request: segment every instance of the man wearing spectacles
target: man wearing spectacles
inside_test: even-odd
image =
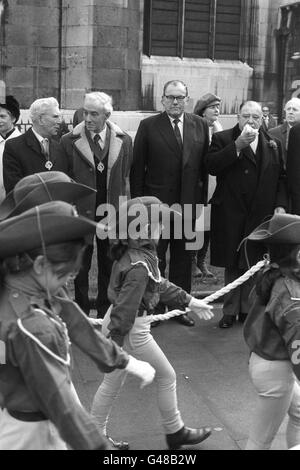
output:
[[[247,269],[261,260],[265,252],[265,248],[259,244],[249,243],[239,249],[242,241],[260,224],[274,213],[284,212],[288,205],[286,186],[286,180],[282,157],[282,149],[280,141],[272,138],[261,129],[262,109],[259,103],[252,101],[248,101],[241,106],[237,124],[234,128],[220,132],[214,134],[209,152],[206,157],[208,172],[217,178],[217,183],[215,191],[210,202],[211,206],[211,265],[225,268],[225,284],[229,284],[245,273]],[[253,286],[253,279],[225,295],[223,307],[223,317],[219,323],[219,328],[228,328],[232,327],[237,316],[241,324],[245,321],[250,305],[249,296]]]
[[[187,203],[195,210],[196,204],[205,203],[207,184],[207,173],[204,166],[204,157],[209,147],[209,134],[207,122],[203,118],[186,112],[189,99],[187,86],[181,80],[174,80],[166,83],[163,90],[162,103],[164,110],[161,114],[145,119],[141,122],[136,135],[133,154],[133,163],[130,178],[132,198],[146,195],[155,196],[168,205],[179,204],[183,207]],[[161,273],[164,277],[166,266],[166,253],[169,246],[170,250],[169,280],[190,293],[191,287],[191,267],[192,259],[191,252],[186,249],[186,238],[176,239],[174,232],[174,224],[171,223],[170,232],[170,240],[161,239],[158,248],[158,253]],[[194,326],[194,321],[186,315],[177,316],[179,322],[187,326]],[[195,212],[191,217],[195,217]]]

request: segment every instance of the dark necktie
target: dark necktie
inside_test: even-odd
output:
[[[178,124],[181,121],[177,118],[173,120],[174,126],[174,130],[176,139],[178,143],[179,147],[182,152],[183,149],[183,144],[181,135],[180,130]]]
[[[101,141],[101,138],[99,134],[95,134],[94,139],[93,138],[95,145],[99,145],[99,141]]]

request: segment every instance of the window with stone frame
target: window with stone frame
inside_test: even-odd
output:
[[[244,53],[247,47],[248,35],[247,30],[250,31],[251,13],[251,6],[256,0],[144,0],[144,54],[148,56],[167,56],[184,58],[204,58],[230,60],[245,60]]]

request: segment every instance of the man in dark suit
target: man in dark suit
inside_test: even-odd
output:
[[[148,195],[157,197],[168,205],[180,204],[182,208],[184,204],[189,204],[194,210],[197,203],[205,202],[204,198],[207,185],[207,173],[204,166],[204,157],[209,147],[209,135],[207,122],[202,118],[193,114],[187,114],[185,110],[189,99],[187,87],[182,81],[169,81],[164,87],[162,101],[165,112],[146,119],[141,122],[137,132],[134,145],[133,162],[130,178],[132,197]],[[161,273],[165,276],[166,262],[166,254],[169,244],[170,248],[169,280],[190,293],[191,288],[191,272],[192,254],[186,247],[186,240],[184,236],[177,240],[174,234],[174,227],[171,223],[171,236],[170,240],[161,239],[158,246],[158,254]],[[178,317],[178,321],[187,326],[194,326],[194,321],[185,314]]]
[[[211,264],[217,266],[225,268],[225,285],[229,284],[239,277],[250,267],[262,259],[265,249],[261,245],[249,242],[238,251],[240,244],[251,231],[275,212],[285,212],[287,205],[286,176],[283,167],[281,145],[279,141],[270,139],[261,128],[262,110],[258,103],[249,101],[242,105],[239,117],[239,122],[234,128],[214,134],[209,152],[206,157],[207,167],[210,174],[217,177],[217,184],[216,189],[210,202],[212,207],[211,228]],[[220,328],[228,328],[232,326],[237,315],[242,323],[245,319],[249,308],[249,296],[254,280],[250,280],[225,296],[223,307],[223,317],[219,324]]]
[[[6,192],[10,192],[15,186],[18,181],[24,177],[39,172],[54,170],[68,173],[69,169],[67,159],[59,143],[52,138],[58,133],[61,120],[58,101],[54,98],[44,98],[35,101],[31,106],[29,110],[31,119],[33,124],[29,130],[23,134],[6,142],[3,157],[3,173],[4,185]]]
[[[287,174],[288,188],[291,201],[291,213],[295,214],[300,215],[300,160],[299,156],[300,148],[300,122],[292,127],[290,131],[289,138],[289,142],[287,154]]]
[[[276,138],[280,140],[282,144],[284,163],[286,167],[287,161],[287,152],[289,140],[289,136],[291,128],[300,121],[300,98],[293,98],[286,103],[284,110],[286,119],[284,123],[274,128],[269,130],[269,135]]]
[[[262,127],[266,132],[275,127],[277,123],[274,117],[270,114],[270,110],[268,106],[264,106],[262,109],[263,113],[262,122]]]

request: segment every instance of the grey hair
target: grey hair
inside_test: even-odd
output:
[[[300,107],[300,99],[296,97],[291,98],[289,101],[288,100],[284,108],[285,111],[289,105],[292,104],[297,105],[295,106]]]
[[[59,104],[57,100],[53,97],[49,97],[47,98],[43,98],[35,100],[31,105],[29,109],[29,115],[32,121],[33,122],[37,121],[40,116],[46,112],[49,108],[54,107],[58,107],[59,109]]]
[[[85,99],[88,98],[98,102],[101,107],[104,111],[106,115],[110,116],[113,113],[112,97],[103,92],[90,92],[85,95]]]

